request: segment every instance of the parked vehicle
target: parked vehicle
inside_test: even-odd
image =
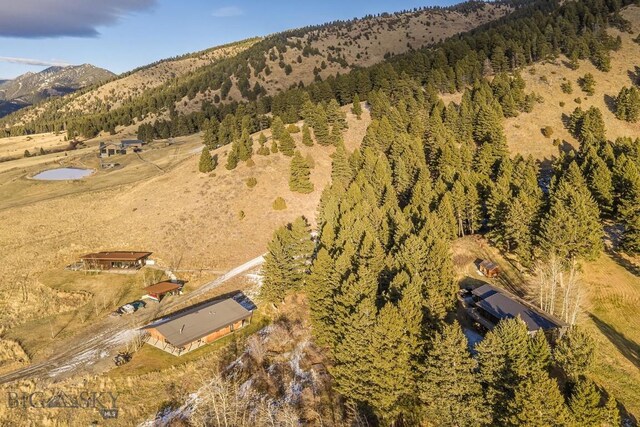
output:
[[[131,354],[127,352],[120,352],[114,357],[114,361],[117,367],[123,365],[131,360]]]

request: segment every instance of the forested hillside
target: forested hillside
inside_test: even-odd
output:
[[[327,351],[334,387],[345,400],[344,417],[355,404],[363,417],[381,425],[486,425],[525,426],[616,425],[620,424],[619,405],[605,384],[594,384],[595,339],[568,315],[569,294],[552,298],[551,306],[562,303],[564,319],[572,325],[563,337],[550,341],[541,333],[530,335],[521,319],[505,320],[470,351],[457,321],[451,322],[457,289],[450,247],[457,238],[480,231],[525,269],[536,267],[537,275],[558,258],[561,272],[601,257],[605,221],[621,225],[620,249],[631,255],[640,253],[640,141],[632,136],[608,142],[600,112],[595,108],[575,110],[565,123],[581,144],[574,150],[567,150],[553,161],[551,181],[547,183],[534,159],[510,156],[503,128],[504,118],[520,116],[537,108],[538,96],[528,92],[517,68],[562,54],[576,61],[588,58],[599,70],[608,71],[610,51],[620,48],[620,40],[606,34],[609,24],[629,31],[630,25],[619,15],[620,3],[589,1],[563,3],[539,2],[517,12],[518,16],[443,44],[438,49],[405,55],[369,70],[372,83],[367,98],[373,120],[361,147],[347,158],[335,154],[332,186],[324,191],[319,210],[319,234],[314,252],[296,243],[305,240],[296,223],[275,233],[265,267],[264,298],[278,304],[289,292],[302,291],[309,297],[313,335]],[[621,120],[636,120],[636,88],[621,90],[616,102]],[[325,119],[310,108],[308,99],[301,110],[303,118],[314,128]],[[463,91],[461,102],[444,104],[437,92]],[[336,84],[335,98],[344,99],[344,86]],[[287,239],[293,243],[285,250],[277,243]],[[623,412],[627,421],[635,418]],[[627,397],[626,405],[635,406]]]
[[[495,20],[513,10],[513,3],[508,1],[491,3],[469,2],[450,8],[429,8],[383,15],[344,22],[337,22],[279,33],[262,39],[253,39],[149,66],[81,95],[42,105],[21,114],[9,117],[0,122],[0,127],[5,126],[7,135],[60,130],[68,130],[70,136],[93,137],[100,131],[115,132],[118,126],[125,126],[151,118],[174,119],[176,114],[198,112],[210,117],[212,107],[221,111],[234,111],[238,103],[263,98],[261,109],[270,109],[271,97],[291,87],[308,85],[314,81],[330,80],[337,75],[346,74],[357,68],[378,63],[389,57],[439,42],[449,37]],[[193,121],[196,128],[200,125],[202,115]]]

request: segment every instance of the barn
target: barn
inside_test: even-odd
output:
[[[148,252],[122,251],[113,251],[109,252],[100,252],[87,254],[79,258],[84,270],[136,270],[146,265],[147,260],[152,253]]]
[[[146,342],[162,350],[178,356],[194,350],[234,332],[250,324],[252,313],[233,299],[212,301],[197,305],[186,310],[161,319],[142,328],[147,332]]]

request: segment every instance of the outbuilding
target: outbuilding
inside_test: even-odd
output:
[[[500,273],[500,267],[495,263],[491,261],[487,260],[483,260],[478,264],[478,269],[484,276],[489,278],[493,278],[497,277]]]
[[[144,288],[144,290],[149,298],[161,301],[165,296],[170,295],[180,294],[183,286],[181,283],[179,283],[168,281],[163,281]]]

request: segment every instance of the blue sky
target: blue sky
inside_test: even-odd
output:
[[[422,6],[449,5],[457,2],[450,0],[369,0],[281,1],[238,0],[234,2],[194,0],[22,0],[2,5],[8,0],[0,0],[0,79],[13,78],[28,71],[37,72],[51,65],[90,63],[120,73],[157,60],[255,36],[260,36],[288,29],[340,19],[345,19],[383,12],[389,12]]]

